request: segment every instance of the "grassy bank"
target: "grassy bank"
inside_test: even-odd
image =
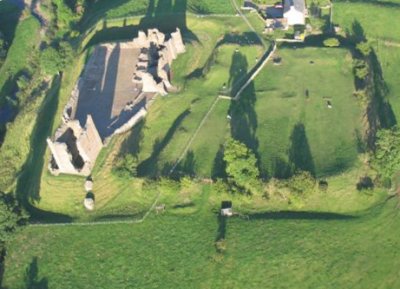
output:
[[[9,49],[6,61],[0,69],[0,101],[11,94],[15,88],[17,77],[25,70],[30,70],[29,63],[31,58],[37,50],[40,38],[39,32],[40,26],[39,22],[34,17],[30,16],[19,23],[16,29],[14,39],[10,48]]]
[[[88,227],[30,227],[18,234],[9,247],[5,265],[4,285],[8,288],[18,288],[34,284],[40,288],[123,288],[132,287],[147,288],[254,288],[395,288],[400,286],[396,267],[400,266],[395,248],[399,245],[399,221],[397,217],[397,199],[393,199],[384,205],[379,205],[365,212],[357,213],[353,216],[331,214],[278,212],[249,215],[249,219],[236,217],[225,221],[217,219],[217,204],[207,204],[207,189],[202,194],[203,201],[195,204],[197,213],[187,213],[178,208],[167,207],[167,212],[160,215],[152,215],[143,224],[107,225]],[[224,238],[226,249],[221,253],[216,253],[215,240]]]

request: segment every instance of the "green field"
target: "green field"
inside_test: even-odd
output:
[[[400,89],[398,78],[398,73],[396,67],[400,66],[400,31],[398,25],[392,25],[392,19],[398,19],[400,16],[400,2],[397,0],[389,1],[372,1],[367,3],[347,2],[339,2],[335,3],[334,22],[338,24],[352,34],[364,36],[372,45],[377,55],[383,79],[388,89],[385,96],[389,101],[397,120],[400,116],[400,98],[397,96]]]
[[[239,288],[333,288],[400,288],[398,273],[400,258],[397,248],[400,244],[398,191],[381,187],[379,181],[372,190],[357,190],[360,179],[368,177],[375,181],[377,173],[371,169],[369,156],[364,150],[363,106],[354,96],[353,60],[349,46],[339,48],[309,47],[305,45],[279,45],[274,57],[282,58],[279,66],[270,61],[236,101],[225,98],[234,95],[270,43],[261,43],[242,18],[237,16],[229,0],[97,0],[92,4],[77,27],[83,34],[73,40],[80,53],[59,77],[54,78],[48,91],[23,108],[8,132],[0,157],[13,165],[2,167],[3,179],[18,175],[15,186],[16,195],[32,214],[32,222],[68,222],[61,224],[28,225],[20,230],[8,244],[1,288],[105,288]],[[172,83],[179,88],[179,92],[155,99],[147,116],[128,133],[115,137],[101,153],[91,174],[94,181],[95,211],[85,211],[82,203],[85,196],[84,177],[51,175],[47,168],[50,155],[45,141],[60,124],[62,111],[94,45],[101,43],[134,38],[138,30],[154,26],[165,32],[180,26],[184,36],[187,51],[172,64]],[[400,117],[398,68],[400,64],[399,32],[394,22],[399,11],[400,0],[386,1],[335,2],[334,21],[346,31],[364,34],[371,41],[379,60],[377,67],[388,89],[386,95],[396,116]],[[222,146],[229,137],[237,138],[255,152],[263,181],[252,196],[232,193],[219,182],[210,185],[210,178],[224,177]],[[39,40],[39,23],[29,16],[19,24],[4,69],[13,76],[23,68]],[[120,178],[112,172],[116,158],[129,152],[138,158],[138,178]],[[298,170],[310,171],[316,178],[316,186],[308,193],[294,194],[285,183]],[[72,12],[64,4],[56,10],[60,31],[67,31]],[[226,219],[219,217],[220,203],[230,199],[238,215]],[[247,18],[260,33],[264,27],[263,22],[252,12]],[[166,204],[166,211],[157,215],[152,204]],[[0,88],[6,80],[4,71],[0,69]],[[328,185],[323,189],[317,186],[321,179]],[[22,173],[7,174],[23,167]],[[141,224],[134,222],[148,215]]]
[[[3,285],[7,288],[159,288],[326,288],[396,288],[400,285],[398,277],[399,255],[396,249],[400,244],[397,198],[369,210],[348,215],[322,213],[268,212],[249,215],[249,219],[236,217],[223,221],[217,219],[217,204],[207,205],[206,199],[208,194],[207,188],[203,193],[204,201],[197,203],[195,213],[185,213],[179,208],[168,208],[164,215],[151,215],[143,224],[119,224],[94,226],[52,227],[30,227],[18,234],[9,246]],[[216,252],[215,240],[225,237],[226,251],[222,254]]]
[[[267,176],[288,177],[294,168],[308,170],[320,176],[343,172],[352,167],[357,160],[358,153],[357,140],[361,133],[361,108],[352,94],[354,90],[350,53],[343,49],[320,49],[308,48],[295,50],[286,48],[278,51],[278,55],[283,58],[283,65],[277,66],[269,64],[250,87],[245,90],[239,103],[227,104],[223,100],[219,102],[215,111],[210,117],[191,147],[191,156],[194,160],[194,170],[199,176],[213,176],[214,159],[217,155],[218,149],[227,135],[231,134],[248,145],[260,156],[262,169]],[[188,139],[181,135],[190,135],[194,129],[189,125],[190,115],[182,122],[183,132],[178,129],[169,143],[160,157],[159,162],[173,162]],[[159,102],[163,105],[147,118],[143,144],[139,156],[152,149],[151,138],[158,135],[153,131],[162,125],[158,121],[161,112],[166,120],[166,113],[172,113],[171,108],[163,113],[164,106],[177,108],[179,104],[167,105],[173,100],[167,99]],[[230,68],[225,67],[225,71],[246,71],[253,61],[249,55],[244,57],[240,52],[233,55],[233,61]],[[164,121],[160,130],[164,132],[169,129]],[[327,99],[333,103],[333,109],[327,108]],[[230,124],[227,118],[229,112],[232,117]],[[211,78],[214,72],[212,69],[207,79]],[[197,91],[196,87],[191,87],[191,91]],[[220,52],[217,56],[223,58]],[[213,87],[207,83],[206,87]],[[224,74],[218,71],[219,76]],[[218,59],[219,64],[224,63]]]
[[[257,149],[262,161],[263,168],[268,175],[279,176],[284,176],[290,173],[290,166],[301,169],[310,171],[320,176],[338,173],[350,169],[358,157],[357,138],[362,132],[361,121],[362,112],[360,106],[352,94],[354,90],[352,71],[352,59],[350,53],[344,49],[307,48],[299,49],[284,48],[278,51],[277,55],[282,58],[282,65],[275,66],[270,62],[260,75],[256,78],[253,91],[249,88],[241,98],[251,97],[255,93],[254,113],[257,117],[257,121],[252,125],[256,135],[253,142],[258,142]],[[329,109],[326,102],[331,101],[333,108]],[[243,131],[237,134],[243,136]]]
[[[357,34],[365,33],[370,38],[377,38],[385,40],[400,41],[400,27],[397,25],[393,25],[393,19],[398,19],[400,16],[400,3],[397,1],[375,1],[351,2],[340,1],[334,3],[334,16],[333,20],[335,24],[339,24],[344,30],[353,33],[355,27]]]
[[[104,0],[100,0],[93,5],[87,14],[88,16],[83,20],[86,25],[91,24],[101,18],[108,19],[123,18],[141,15],[146,15],[146,22],[152,18],[157,18],[172,19],[178,15],[185,15],[186,13],[205,14],[234,14],[234,10],[229,0],[221,0],[217,1],[209,0],[171,0],[167,1],[159,0],[154,1],[146,0],[118,0],[112,1]]]

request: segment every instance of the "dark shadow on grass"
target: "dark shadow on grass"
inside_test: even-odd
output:
[[[144,212],[139,212],[135,214],[110,214],[104,215],[97,217],[94,218],[94,221],[112,221],[110,222],[119,221],[125,221],[129,220],[133,221],[135,220],[139,220],[144,216]]]
[[[183,160],[182,160],[177,164],[172,172],[171,171],[175,164],[175,162],[169,162],[165,164],[164,165],[161,171],[161,175],[169,177],[175,180],[178,180],[185,176],[189,177],[193,177],[192,178],[196,176],[195,165],[196,167],[196,161],[194,153],[192,150],[189,150]]]
[[[159,174],[158,169],[159,171],[158,164],[158,159],[160,155],[164,149],[172,139],[172,138],[176,131],[182,123],[185,118],[191,113],[189,109],[187,109],[178,116],[174,121],[162,140],[158,139],[155,142],[153,146],[153,151],[150,157],[139,164],[137,171],[138,171],[138,176],[144,177],[145,176],[151,177],[155,177]]]
[[[225,217],[220,214],[218,214],[217,218],[218,226],[217,233],[215,241],[219,241],[225,239],[226,235],[226,217]]]
[[[48,289],[48,282],[47,278],[39,278],[39,274],[38,259],[37,257],[34,257],[26,271],[24,280],[25,286],[26,289]]]
[[[286,179],[292,176],[293,174],[292,170],[292,166],[286,161],[283,159],[279,157],[275,157],[272,161],[271,176],[280,179]]]
[[[25,208],[29,213],[33,222],[41,220],[42,221],[51,223],[54,222],[69,222],[73,219],[65,215],[43,211],[33,206],[32,203],[36,201],[40,200],[40,185],[45,159],[45,154],[47,146],[46,140],[51,134],[56,112],[58,105],[59,92],[61,81],[59,76],[53,82],[51,87],[39,111],[35,126],[32,133],[30,143],[31,150],[17,180],[16,191],[16,196],[18,200]]]
[[[127,139],[125,139],[121,146],[120,155],[124,155],[128,153],[132,154],[135,156],[137,156],[140,150],[141,145],[144,135],[143,130],[145,126],[145,121],[144,119],[140,121],[132,128],[132,129]]]
[[[380,126],[385,129],[390,128],[396,125],[397,123],[396,117],[390,104],[387,98],[389,92],[388,87],[383,77],[383,74],[381,66],[377,56],[373,49],[370,55],[370,68],[373,74],[374,93],[374,97],[376,100],[377,109],[379,120]]]
[[[137,36],[139,30],[145,31],[150,28],[156,28],[165,33],[169,33],[173,32],[178,28],[181,30],[183,38],[185,42],[199,41],[197,36],[188,28],[186,19],[187,15],[187,0],[179,0],[174,2],[171,0],[166,0],[158,1],[156,6],[155,0],[149,1],[147,9],[144,16],[140,21],[138,25],[132,25],[126,26],[126,20],[123,22],[125,23],[123,27],[107,27],[107,21],[105,18],[102,30],[96,33],[96,34],[89,42],[88,46],[100,43],[121,40],[130,40]],[[117,0],[115,4],[110,4],[110,9],[117,7],[126,2],[126,0]]]
[[[258,140],[256,134],[256,132],[258,125],[257,115],[255,110],[256,96],[254,84],[253,81],[243,92],[240,99],[236,101],[232,101],[229,110],[229,114],[231,118],[231,136],[243,143],[248,147],[258,156]],[[232,61],[230,71],[230,76],[228,81],[232,87],[236,87],[238,83],[242,81],[248,70],[248,64],[245,55],[239,52],[235,52],[232,56]],[[231,95],[235,95],[235,91],[233,88]]]
[[[280,211],[276,212],[269,212],[252,214],[248,215],[250,220],[348,220],[355,219],[355,216],[334,213],[326,212],[320,212],[298,211],[299,212],[291,211]]]
[[[256,45],[262,45],[262,44],[257,36],[254,32],[245,32],[241,34],[229,33],[225,34],[217,43],[211,53],[203,67],[194,70],[186,76],[186,80],[189,80],[203,77],[209,72],[211,68],[215,63],[217,58],[218,52],[218,48],[226,44],[236,44],[239,46],[245,46],[253,44]]]
[[[9,48],[12,43],[14,39],[16,29],[19,22],[19,20],[23,10],[24,2],[23,0],[14,0],[15,5],[16,3],[15,8],[8,9],[4,11],[0,11],[0,30],[4,35],[5,39],[7,42]],[[5,3],[2,5],[6,5],[11,7],[11,3]]]
[[[336,0],[335,2],[354,3],[368,4],[372,4],[378,6],[389,8],[400,8],[400,3],[391,2],[391,1],[372,0]],[[372,6],[371,9],[373,9]]]
[[[314,175],[315,175],[315,168],[313,160],[304,125],[301,123],[297,123],[294,127],[290,139],[290,143],[291,143],[289,151],[289,162],[292,166],[292,173],[299,170],[303,171],[307,171]]]
[[[219,178],[225,178],[227,177],[226,172],[226,164],[223,158],[224,156],[224,149],[222,145],[221,145],[214,159],[211,175],[211,177],[214,181],[215,180]]]

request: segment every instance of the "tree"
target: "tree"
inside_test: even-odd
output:
[[[305,194],[311,192],[315,187],[316,182],[314,178],[311,174],[310,172],[304,171],[299,171],[293,176],[287,180],[287,187],[293,192],[299,194]]]
[[[372,165],[378,172],[382,176],[391,179],[395,172],[400,171],[400,130],[397,126],[390,129],[383,129],[378,131],[377,134],[376,147],[374,157],[372,161]]]
[[[367,77],[369,73],[369,69],[368,65],[366,61],[361,59],[355,59],[353,63],[354,69],[354,73],[356,77],[362,80],[363,80]]]
[[[18,227],[24,223],[27,219],[27,214],[21,209],[13,196],[2,192],[0,192],[0,246],[2,247],[9,239],[12,233],[16,231]]]
[[[372,50],[371,47],[369,43],[365,41],[364,41],[362,42],[361,42],[356,45],[356,48],[363,56],[368,57]]]
[[[323,42],[324,46],[329,47],[336,47],[340,46],[340,41],[336,38],[332,37],[332,38],[325,39]]]
[[[259,175],[259,171],[257,165],[257,160],[253,152],[242,143],[231,138],[226,142],[224,149],[224,156],[223,158],[226,163],[226,172],[229,177],[230,181],[240,189],[244,189],[248,193],[253,193],[257,185]]]
[[[71,45],[67,42],[64,41],[59,43],[56,47],[50,46],[43,50],[40,57],[41,66],[44,72],[49,75],[53,75],[63,70],[66,66],[71,60],[74,56],[74,51]]]
[[[130,154],[126,154],[118,159],[117,160],[113,170],[117,176],[118,175],[120,177],[129,178],[138,176],[137,175],[137,159],[134,155]]]
[[[41,52],[40,60],[41,66],[45,74],[49,75],[53,75],[59,72],[63,67],[63,61],[60,56],[59,52],[53,47],[49,47],[45,49],[44,49],[42,53]]]

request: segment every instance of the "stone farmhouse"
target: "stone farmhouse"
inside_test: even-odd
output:
[[[70,99],[63,112],[63,123],[57,130],[53,138],[48,138],[47,143],[52,155],[49,165],[49,170],[56,175],[62,173],[89,176],[94,166],[98,155],[103,147],[113,135],[123,133],[129,130],[137,123],[146,116],[148,107],[158,94],[164,95],[177,90],[171,83],[171,69],[172,63],[180,54],[186,51],[179,28],[168,36],[155,29],[149,29],[147,33],[140,31],[137,37],[131,41],[111,44],[101,44],[96,47],[74,89]]]
[[[260,5],[255,3],[251,0],[245,0],[242,9],[246,10],[250,10],[257,11],[265,18],[266,22],[266,26],[267,30],[272,31],[277,28],[287,29],[291,26],[298,25],[305,25],[305,20],[308,15],[308,13],[306,5],[305,0],[283,0],[273,5]]]
[[[305,20],[307,13],[306,5],[305,4],[305,0],[284,0],[283,11],[283,18],[285,19],[288,26],[301,25],[305,25]]]

